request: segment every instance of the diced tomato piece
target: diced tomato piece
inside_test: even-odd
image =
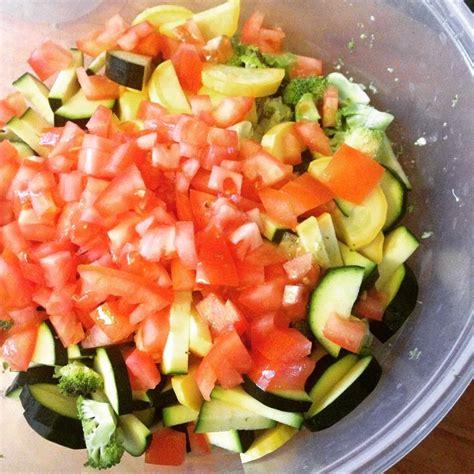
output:
[[[275,361],[271,361],[265,358],[261,355],[257,353],[252,353],[253,365],[251,370],[248,374],[251,379],[263,390],[304,390],[306,381],[315,368],[316,362],[306,357],[298,360],[289,362]]]
[[[112,110],[102,105],[99,105],[92,116],[87,123],[86,126],[88,130],[91,134],[103,137],[107,137],[109,134],[111,126],[113,113]]]
[[[141,39],[145,37],[154,32],[154,27],[147,21],[145,21],[140,23],[133,25],[118,39],[117,44],[121,49],[127,51],[131,51],[135,49]]]
[[[61,155],[67,152],[80,147],[82,144],[83,139],[85,135],[84,131],[76,124],[72,122],[67,122],[65,126],[62,130],[60,137],[50,154],[49,160],[53,156]]]
[[[203,234],[198,245],[198,252],[199,262],[197,266],[196,282],[208,285],[223,285],[235,287],[239,285],[239,280],[238,275],[232,255],[224,237],[219,236],[216,232],[211,230]]]
[[[258,350],[262,355],[268,359],[273,360],[291,361],[303,358],[311,353],[312,342],[295,329],[289,328],[274,328],[268,331],[255,347],[252,343],[254,349]]]
[[[217,126],[224,128],[231,126],[245,119],[246,115],[250,112],[255,102],[255,99],[251,97],[225,97],[213,109],[212,115]]]
[[[208,401],[210,400],[210,395],[217,381],[217,375],[214,368],[211,363],[209,357],[204,357],[201,361],[195,374],[196,382],[201,393],[204,399]]]
[[[195,433],[195,424],[196,423],[192,422],[187,424],[187,431],[191,448],[191,452],[196,455],[205,455],[210,454],[211,450],[205,434],[203,433]]]
[[[307,313],[307,309],[309,296],[309,288],[304,285],[286,285],[284,289],[283,298],[283,312],[289,320],[294,321],[305,319]]]
[[[72,254],[68,251],[62,251],[46,256],[40,259],[39,263],[44,272],[47,286],[54,288],[60,289],[66,285],[70,279],[75,276],[75,262]]]
[[[0,200],[0,226],[3,226],[12,222],[14,218],[13,207],[11,201],[4,200]]]
[[[196,308],[199,313],[209,324],[215,336],[224,331],[222,330],[227,327],[226,312],[225,304],[220,297],[213,293],[210,293],[196,305]]]
[[[156,361],[161,360],[162,353],[169,333],[169,311],[162,311],[160,312],[151,314],[141,322],[135,336],[136,347],[141,351],[151,354]]]
[[[30,304],[33,292],[33,286],[23,276],[18,263],[15,258],[9,258],[7,259],[4,251],[4,256],[0,255],[0,287],[4,287],[6,295],[2,299],[2,304],[4,308],[22,308]]]
[[[37,326],[32,326],[24,329],[22,331],[16,332],[7,337],[1,348],[2,359],[6,361],[10,366],[12,370],[21,371],[25,371],[27,370],[34,352],[37,338]]]
[[[243,261],[248,253],[255,250],[262,245],[263,241],[258,226],[253,222],[249,222],[239,227],[229,236],[229,240],[236,246],[236,252],[238,257]]]
[[[269,217],[273,219],[283,226],[292,229],[296,228],[297,223],[297,215],[292,204],[292,199],[285,192],[270,188],[265,188],[260,191],[259,194],[261,200]]]
[[[298,256],[284,263],[283,266],[290,280],[297,281],[302,279],[312,268],[312,257],[311,253],[306,253],[306,254]]]
[[[8,315],[13,322],[15,327],[15,331],[21,328],[25,328],[38,325],[44,320],[47,315],[44,311],[37,311],[36,306],[28,306],[21,309],[8,311]]]
[[[161,375],[157,367],[156,363],[150,355],[135,348],[127,354],[125,356],[125,362],[129,373],[133,375],[136,386],[132,386],[132,390],[143,390],[154,389],[161,379]]]
[[[184,23],[178,26],[173,29],[173,33],[176,39],[177,39],[183,43],[187,43],[201,47],[204,43],[204,39],[200,30],[196,22],[191,18]]]
[[[387,296],[385,293],[376,291],[370,291],[363,293],[354,306],[353,310],[356,315],[368,319],[382,321],[387,302]]]
[[[70,173],[60,173],[59,178],[58,191],[59,195],[64,202],[71,202],[79,200],[84,188],[85,182],[85,178],[84,174],[79,171],[74,171]]]
[[[327,156],[331,155],[330,140],[325,134],[318,122],[308,122],[302,121],[295,123],[294,128],[297,134],[304,144],[312,151],[320,153],[323,155]]]
[[[90,348],[94,348],[107,346],[113,344],[112,340],[96,325],[89,328],[84,339],[81,342],[81,347],[86,349]]]
[[[240,282],[240,286],[243,288],[263,284],[265,280],[265,273],[263,265],[254,264],[250,264],[245,261],[244,262],[238,259],[235,259],[235,263]]]
[[[90,265],[80,265],[76,268],[81,277],[83,286],[83,293],[89,292],[123,297],[128,299],[130,303],[138,304],[142,303],[149,307],[159,310],[169,305],[173,298],[172,291],[161,288],[154,283],[149,281],[145,278],[137,275],[132,275],[126,272],[109,268]]]
[[[202,49],[202,53],[204,57],[207,62],[222,63],[226,63],[233,55],[233,50],[232,45],[228,37],[224,35],[220,35],[211,39],[206,43]]]
[[[206,227],[212,215],[212,207],[215,201],[216,201],[216,197],[210,194],[198,191],[192,189],[189,194],[190,204],[196,225],[199,230]]]
[[[246,259],[246,263],[254,265],[261,265],[265,266],[275,264],[286,262],[287,258],[283,251],[277,246],[269,242],[264,242],[262,245],[248,255]]]
[[[169,258],[175,255],[176,248],[175,245],[175,240],[176,230],[175,226],[161,225],[157,227],[149,230],[141,237],[139,245],[139,252],[146,260],[157,262],[164,258]]]
[[[139,40],[133,51],[138,54],[155,57],[162,51],[163,45],[163,38],[158,32],[154,31]]]
[[[145,463],[150,464],[172,466],[178,466],[184,464],[186,453],[186,434],[181,432],[176,431],[169,428],[164,428],[153,433],[152,441],[145,453]]]
[[[262,150],[259,151],[259,152],[243,161],[243,166],[242,171],[245,177],[252,181],[257,181],[257,184],[262,187],[271,186],[282,181],[292,173],[292,166],[286,165],[270,154]]]
[[[18,223],[14,221],[0,228],[0,241],[3,245],[4,248],[9,250],[16,255],[18,255],[25,251],[30,247],[30,243],[22,236]]]
[[[82,89],[88,100],[114,99],[119,97],[119,85],[105,76],[97,75],[88,76],[84,68],[82,67],[76,69],[78,79]]]
[[[50,314],[50,320],[64,347],[68,347],[71,345],[79,343],[83,340],[85,335],[83,327],[80,321],[74,313],[70,312],[71,313],[55,314]]]
[[[259,34],[262,27],[265,15],[259,11],[255,11],[245,22],[242,29],[241,38],[241,42],[244,44],[257,44],[259,38]]]
[[[285,281],[278,278],[258,286],[247,288],[241,291],[238,302],[255,314],[260,314],[279,309],[282,305],[284,287],[285,285]]]
[[[323,335],[332,342],[353,353],[358,353],[360,350],[368,333],[368,326],[366,322],[358,319],[350,319],[342,318],[336,314],[334,314],[329,317],[323,330]]]
[[[283,41],[287,35],[279,28],[261,28],[259,32],[258,40],[257,45],[263,53],[279,54],[282,51]]]
[[[143,198],[146,188],[145,184],[137,167],[133,165],[115,178],[97,198],[95,205],[98,211],[105,215],[117,215],[134,208]]]
[[[105,332],[110,339],[115,342],[119,342],[125,339],[134,331],[135,327],[131,324],[130,325],[128,314],[126,314],[118,307],[117,303],[111,301],[101,305],[89,314],[91,318],[97,326],[99,326],[102,331]]]
[[[37,75],[40,80],[44,81],[56,73],[68,67],[72,60],[72,55],[70,51],[57,44],[49,40],[42,44],[32,52],[28,61],[29,64]]]
[[[195,117],[203,121],[209,125],[214,125],[214,119],[212,115],[212,103],[208,95],[193,95],[188,97],[191,107],[192,112]]]
[[[336,86],[332,85],[328,85],[325,91],[323,96],[322,117],[322,121],[323,127],[335,127],[337,123],[337,113],[339,101],[338,90]]]
[[[321,180],[328,186],[335,195],[354,203],[359,204],[363,201],[379,182],[384,172],[384,168],[378,163],[357,150],[347,145],[343,144],[336,152],[328,165],[324,170],[321,176]]]
[[[207,139],[209,131],[209,127],[203,122],[197,119],[194,119],[184,115],[179,118],[173,131],[173,137],[174,141],[184,143],[198,147],[205,146],[207,143]]]
[[[290,79],[301,77],[299,78],[310,76],[322,76],[322,61],[319,59],[303,56],[298,55],[295,63],[290,71]]]
[[[181,261],[186,268],[195,270],[199,259],[197,258],[194,234],[194,226],[192,222],[178,222],[176,225],[176,231],[174,245],[175,243],[176,250]]]
[[[208,185],[210,189],[226,194],[240,194],[242,185],[243,178],[241,174],[218,166],[213,166],[211,172]]]
[[[184,290],[191,290],[195,287],[196,273],[194,270],[189,269],[183,265],[180,259],[173,259],[171,263],[171,274],[172,284],[173,290],[177,291]]]
[[[303,173],[303,174],[285,184],[281,189],[282,192],[289,194],[292,198],[292,206],[298,216],[321,205],[325,204],[333,199],[334,195],[328,187],[313,177],[308,173]]]
[[[201,85],[202,61],[195,45],[186,43],[182,43],[175,52],[171,58],[179,80],[181,85],[185,91],[195,94],[199,91]]]
[[[17,92],[10,94],[4,99],[0,101],[0,126],[3,126],[14,116],[20,117],[27,109],[27,105],[24,97],[21,92]]]

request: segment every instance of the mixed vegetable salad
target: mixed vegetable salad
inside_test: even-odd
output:
[[[323,73],[322,61],[283,51],[284,30],[266,25],[262,12],[254,12],[238,34],[240,0],[230,0],[216,7],[196,14],[181,6],[159,5],[141,12],[130,25],[118,14],[69,49],[51,40],[36,47],[28,60],[31,70],[12,83],[16,90],[0,102],[0,357],[18,374],[5,395],[21,400],[26,422],[42,437],[71,449],[87,449],[86,464],[99,469],[117,465],[125,452],[153,464],[180,465],[189,450],[194,455],[210,454],[210,444],[238,453],[245,463],[277,450],[303,427],[318,432],[338,422],[368,396],[381,377],[381,367],[371,353],[372,334],[385,343],[401,326],[416,304],[417,280],[405,262],[420,244],[402,224],[410,183],[396,157],[385,131],[395,117],[372,107],[364,88],[338,72]]]

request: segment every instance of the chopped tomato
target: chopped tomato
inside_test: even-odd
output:
[[[225,97],[213,108],[212,115],[217,126],[224,128],[231,126],[245,119],[246,116],[250,111],[255,103],[255,99],[251,97]]]
[[[245,177],[252,181],[256,182],[258,186],[262,187],[271,186],[282,181],[290,175],[292,171],[292,166],[284,164],[276,158],[262,149],[255,154],[244,160],[243,163],[242,171]]]
[[[143,390],[154,389],[161,379],[161,375],[157,367],[156,363],[150,355],[135,348],[127,353],[126,353],[124,357],[128,372],[132,376],[131,380],[133,381],[132,390],[136,390],[140,391]]]
[[[299,77],[316,76],[322,76],[322,61],[311,57],[302,56],[298,55],[295,63],[290,71],[290,77],[291,79]]]
[[[329,317],[323,330],[323,335],[332,342],[353,353],[359,353],[366,338],[368,333],[368,326],[366,322],[355,318],[351,319],[342,318],[335,314],[334,314]]]
[[[308,173],[303,173],[303,174],[285,184],[281,189],[282,192],[290,195],[292,199],[291,201],[292,207],[298,216],[310,210],[325,204],[334,198],[334,194],[330,191],[328,187],[313,177]]]
[[[196,252],[194,228],[193,222],[178,222],[176,225],[176,231],[174,244],[178,255],[181,261],[186,268],[195,270],[198,262]]]
[[[68,67],[72,60],[72,55],[70,51],[57,44],[50,40],[43,43],[32,52],[28,62],[41,81],[44,81],[59,71]]]
[[[133,332],[135,328],[129,321],[129,316],[120,309],[117,303],[110,301],[99,306],[89,314],[92,320],[112,341],[117,342],[123,341],[125,339]]]
[[[385,310],[387,302],[387,296],[383,292],[373,291],[363,292],[361,296],[358,300],[354,306],[354,313],[358,316],[369,319],[381,321],[383,317]]]
[[[112,110],[102,105],[99,105],[90,119],[87,123],[86,126],[88,130],[91,134],[97,135],[103,137],[107,137],[109,134],[111,126],[113,113]]]
[[[218,36],[211,39],[206,43],[202,49],[202,53],[206,61],[210,62],[221,63],[225,63],[231,58],[233,54],[233,50],[231,42],[227,36],[221,35],[223,36]]]
[[[39,263],[44,272],[45,280],[48,287],[60,289],[66,285],[71,279],[75,277],[75,262],[72,254],[68,251],[62,251],[40,258]]]
[[[155,360],[160,360],[169,332],[169,311],[162,311],[157,313],[152,313],[141,322],[135,336],[136,347],[141,351],[152,354]]]
[[[261,12],[255,11],[245,22],[242,29],[241,38],[241,42],[244,44],[257,44],[259,38],[259,34],[262,27],[265,15]]]
[[[192,94],[196,94],[200,90],[201,84],[202,62],[196,46],[186,43],[182,43],[175,52],[171,58],[179,80],[184,90]]]
[[[310,150],[321,154],[327,156],[331,155],[330,140],[325,134],[318,122],[308,122],[302,121],[296,123],[294,126],[296,132],[299,137]]]
[[[297,214],[292,203],[291,197],[283,191],[270,188],[265,188],[260,191],[259,194],[261,200],[269,217],[273,219],[278,223],[287,228],[294,229],[297,224]]]
[[[243,178],[241,174],[218,166],[213,166],[211,172],[208,185],[211,190],[218,191],[224,194],[240,194],[242,185]]]
[[[337,113],[339,102],[338,90],[336,86],[332,85],[328,85],[325,91],[323,96],[322,121],[323,127],[335,127],[337,123]]]
[[[178,466],[184,463],[186,452],[186,434],[169,428],[163,428],[153,433],[152,441],[145,453],[145,463],[150,464],[172,466]]]
[[[327,185],[336,196],[340,197],[356,204],[360,204],[376,186],[379,182],[384,172],[383,166],[357,150],[345,144],[343,144],[336,152],[321,176],[321,180]]]
[[[69,347],[70,345],[77,344],[84,339],[84,330],[80,320],[78,318],[73,312],[65,313],[57,313],[51,312],[48,305],[47,310],[51,313],[49,318],[55,329],[64,347]]]
[[[135,49],[139,43],[140,40],[145,37],[154,32],[154,28],[152,24],[147,21],[142,22],[131,26],[117,41],[117,45],[123,50],[127,51],[131,51]]]
[[[260,285],[242,290],[238,300],[240,304],[255,314],[261,314],[279,309],[282,305],[285,281],[281,279],[275,279]]]
[[[302,279],[312,268],[312,257],[311,253],[306,253],[306,254],[298,256],[287,262],[282,265],[291,281],[297,281]]]
[[[88,76],[84,68],[82,67],[76,69],[78,81],[88,100],[97,100],[118,98],[119,94],[119,85],[105,76],[96,75]]]
[[[182,24],[178,26],[173,29],[174,36],[183,43],[186,43],[194,45],[201,46],[204,44],[204,39],[197,23],[192,19],[192,18],[188,19]]]
[[[177,291],[184,290],[191,290],[194,288],[196,279],[196,272],[184,266],[180,259],[173,259],[171,263],[171,274],[172,284],[173,290]]]
[[[11,118],[15,116],[19,117],[26,111],[27,107],[26,101],[23,96],[20,92],[16,92],[9,95],[4,99],[0,101],[0,127],[3,127]]]
[[[12,370],[19,371],[25,371],[27,370],[34,352],[37,338],[37,326],[31,326],[8,336],[1,348],[2,359],[6,361],[10,366]]]
[[[258,38],[257,45],[263,53],[267,53],[276,54],[281,53],[283,45],[283,41],[287,35],[279,28],[261,28],[259,32]]]
[[[211,450],[205,434],[203,433],[195,433],[195,428],[196,426],[194,422],[192,422],[187,424],[187,432],[191,448],[191,452],[196,455],[206,455],[211,453]]]

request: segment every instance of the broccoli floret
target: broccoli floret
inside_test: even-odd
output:
[[[90,395],[89,394],[103,388],[104,384],[102,376],[87,366],[77,361],[74,361],[58,369],[57,374],[59,377],[59,382],[58,387],[63,394],[73,397]]]
[[[287,53],[275,54],[264,53],[263,58],[265,62],[269,67],[276,68],[280,68],[285,69],[287,76],[295,64],[297,60],[297,56],[291,53]]]
[[[374,159],[376,158],[384,139],[384,131],[366,128],[359,127],[361,128],[356,128],[346,133],[343,140],[344,143]]]
[[[273,98],[263,98],[257,101],[257,109],[258,121],[257,125],[254,129],[254,138],[258,140],[270,129],[274,126],[280,123],[293,120],[293,114],[291,108],[283,103],[281,97],[275,97]]]
[[[263,57],[258,47],[253,45],[248,45],[240,43],[239,36],[235,36],[231,38],[231,43],[234,51],[233,55],[227,63],[229,65],[250,68],[266,68],[267,66],[264,61]]]
[[[84,465],[99,469],[104,469],[109,468],[119,463],[124,452],[121,433],[117,428],[117,420],[113,410],[110,404],[80,397],[77,399],[78,415],[81,421],[88,455],[88,460]]]
[[[311,93],[315,102],[318,102],[321,98],[327,85],[327,81],[325,78],[317,76],[309,76],[302,78],[297,78],[290,80],[283,90],[283,94],[282,95],[284,103],[295,106],[304,94]]]
[[[14,323],[13,324],[13,320],[8,320],[0,319],[0,330],[7,331],[9,331],[12,327]]]

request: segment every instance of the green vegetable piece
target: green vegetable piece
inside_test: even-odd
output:
[[[65,395],[73,397],[84,396],[88,395],[104,387],[104,382],[102,376],[92,369],[77,361],[74,361],[65,366],[61,367],[57,370],[60,379],[58,386],[61,392]]]
[[[117,428],[117,420],[112,407],[109,403],[106,403],[79,397],[77,403],[79,419],[81,420],[87,450],[88,460],[84,465],[99,469],[104,469],[109,468],[119,463],[124,452],[122,444],[122,434]]]
[[[376,158],[383,141],[384,134],[383,131],[360,127],[361,128],[356,128],[348,132],[345,136],[343,142],[359,151],[374,159]]]
[[[284,104],[295,106],[305,93],[311,93],[315,102],[318,102],[322,97],[327,85],[327,81],[325,78],[317,76],[310,76],[302,78],[297,78],[290,80],[283,90],[282,96]]]
[[[6,320],[0,319],[0,330],[7,331],[11,329],[14,323],[12,320]]]
[[[335,85],[338,89],[339,94],[339,98],[342,102],[347,103],[368,104],[370,100],[369,96],[365,92],[362,87],[362,86],[356,83],[352,82],[342,74],[338,72],[333,72],[328,75],[327,78],[328,83]]]
[[[295,54],[289,53],[275,54],[263,53],[263,58],[265,62],[269,67],[286,69],[285,70],[288,75],[295,64],[297,60],[297,56]]]
[[[253,131],[253,137],[259,141],[266,132],[279,123],[292,121],[293,115],[291,108],[287,105],[283,103],[281,97],[274,97],[272,98],[263,98],[257,101],[257,113],[258,119],[257,124]]]
[[[248,45],[240,43],[238,35],[234,35],[231,40],[232,45],[234,52],[233,56],[231,58],[227,63],[229,65],[242,67],[249,68],[264,68],[268,67],[265,63],[264,59],[258,47],[253,45]]]
[[[318,122],[321,118],[313,98],[312,94],[308,92],[303,95],[298,102],[295,107],[295,117],[296,121],[307,121]]]
[[[367,128],[379,130],[385,130],[390,125],[394,118],[392,114],[380,111],[371,106],[363,104],[351,104],[342,109],[342,115],[346,118],[346,122],[349,128],[365,127]]]

